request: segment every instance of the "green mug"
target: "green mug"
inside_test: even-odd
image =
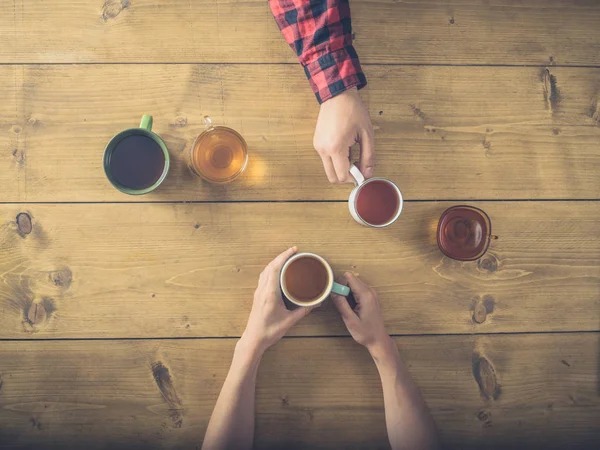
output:
[[[104,150],[103,163],[106,176],[113,186],[121,192],[131,195],[139,195],[148,193],[156,189],[165,179],[169,170],[170,160],[168,150],[165,143],[156,133],[152,132],[153,118],[149,115],[143,115],[139,128],[130,128],[119,133],[111,139]]]

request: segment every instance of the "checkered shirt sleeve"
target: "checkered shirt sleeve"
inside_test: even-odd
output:
[[[348,89],[355,87],[360,89],[366,85],[366,78],[361,68],[358,56],[352,44],[351,18],[349,0],[269,0],[270,7],[277,24],[289,45],[296,53],[319,103],[324,102]]]

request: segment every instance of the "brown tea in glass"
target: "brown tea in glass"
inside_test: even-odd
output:
[[[213,126],[209,117],[203,119],[206,129],[195,139],[190,151],[190,167],[193,172],[208,181],[214,183],[227,183],[234,180],[245,170],[248,160],[247,144],[241,135],[231,128],[220,126]]]
[[[485,212],[478,208],[460,205],[449,208],[441,215],[438,226],[437,233],[437,239],[438,245],[443,254],[453,259],[463,261],[470,261],[475,260],[484,255],[489,246],[491,234],[491,222],[488,215]]]

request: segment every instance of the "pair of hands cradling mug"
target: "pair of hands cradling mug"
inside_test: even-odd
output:
[[[252,342],[258,349],[265,350],[274,344],[285,335],[290,328],[320,305],[320,302],[309,306],[288,310],[283,301],[280,285],[280,277],[283,268],[287,261],[297,253],[297,247],[292,247],[282,253],[269,263],[260,275],[250,315],[243,336],[248,342]],[[357,342],[369,348],[389,338],[385,330],[380,308],[375,291],[351,273],[347,273],[337,280],[340,285],[345,287],[352,292],[356,303],[354,310],[350,307],[346,298],[341,295],[331,293],[332,299],[350,333]]]

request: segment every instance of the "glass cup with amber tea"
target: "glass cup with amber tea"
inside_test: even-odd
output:
[[[439,220],[437,231],[437,240],[438,246],[442,253],[450,258],[461,261],[472,261],[480,258],[485,254],[489,247],[491,239],[495,239],[495,236],[491,235],[491,222],[489,216],[482,210],[475,207],[463,205],[457,205],[449,208],[443,212]]]
[[[193,142],[189,155],[189,166],[192,172],[209,182],[222,184],[231,182],[243,173],[248,163],[248,156],[247,145],[243,137],[233,129],[222,126],[214,126],[210,118],[206,116],[203,121],[206,128]]]

